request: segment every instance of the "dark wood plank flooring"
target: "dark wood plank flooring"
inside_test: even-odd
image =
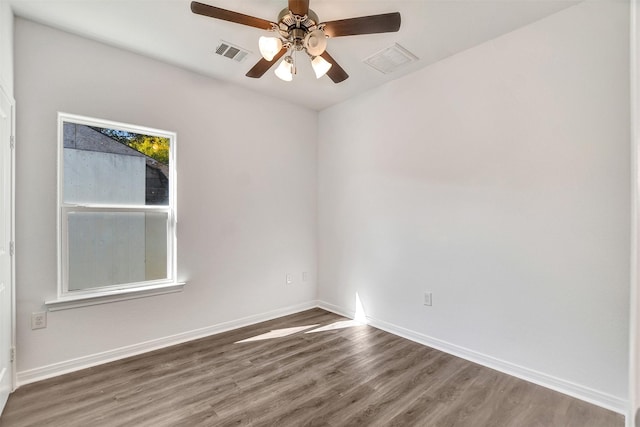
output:
[[[354,326],[312,333],[298,332],[288,336],[238,343],[243,340],[278,329],[312,325],[326,326],[347,320],[318,308],[300,313],[24,386],[11,395],[0,421],[0,427],[27,426],[318,426],[358,426],[571,427],[622,427],[625,421],[621,415],[398,337],[369,326]]]

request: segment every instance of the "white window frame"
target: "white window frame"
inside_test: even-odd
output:
[[[49,310],[58,310],[155,295],[181,291],[185,284],[177,280],[176,230],[177,222],[176,190],[177,186],[176,171],[176,152],[177,134],[173,132],[106,120],[58,112],[58,172],[57,193],[58,245],[58,290],[56,299],[45,302]],[[102,128],[122,130],[138,134],[159,136],[170,139],[169,156],[169,205],[142,205],[138,206],[94,204],[70,204],[64,202],[64,133],[63,126],[65,122]],[[167,213],[167,279],[103,286],[80,290],[69,290],[68,285],[69,258],[68,247],[68,231],[67,227],[69,214],[78,212],[116,213],[125,212],[156,213]]]

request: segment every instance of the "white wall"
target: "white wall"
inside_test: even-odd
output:
[[[0,1],[0,87],[11,97],[13,97],[13,28],[14,22],[13,13],[9,4],[4,1]]]
[[[627,420],[627,427],[640,426],[640,345],[638,321],[640,317],[640,284],[639,277],[640,261],[638,257],[640,245],[640,219],[639,215],[640,187],[639,177],[640,131],[640,80],[640,56],[638,52],[640,45],[640,10],[636,0],[630,2],[631,47],[630,51],[631,69],[631,135],[632,139],[631,164],[632,220],[631,284],[631,304],[629,340],[630,345],[629,382],[629,390],[630,404]]]
[[[18,377],[32,380],[40,374],[51,373],[77,358],[95,361],[112,350],[253,316],[296,309],[315,300],[316,240],[316,141],[282,137],[283,117],[298,123],[314,136],[317,130],[317,113],[221,83],[159,62],[20,19],[16,19],[15,50],[18,144],[17,149],[17,319]],[[48,328],[31,331],[30,314],[43,309],[43,301],[56,297],[56,115],[58,111],[129,123],[177,132],[178,216],[178,278],[188,282],[183,292],[96,306],[48,313]],[[295,274],[295,285],[285,285],[285,273]],[[310,272],[310,279],[302,284],[301,272]]]
[[[428,342],[439,343],[474,358],[624,411],[627,397],[630,216],[628,3],[583,3],[319,113],[319,298],[331,307],[353,312],[356,292],[374,323]],[[424,291],[433,291],[433,307],[422,304]]]

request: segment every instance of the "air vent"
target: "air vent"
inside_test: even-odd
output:
[[[392,46],[381,51],[365,59],[364,63],[385,74],[389,74],[410,63],[418,60],[418,57],[397,43]]]
[[[249,53],[249,51],[222,40],[221,40],[214,53],[233,60],[238,62],[242,62],[246,58]]]

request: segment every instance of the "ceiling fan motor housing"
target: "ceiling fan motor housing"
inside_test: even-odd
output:
[[[287,7],[278,14],[278,21],[280,32],[284,31],[285,36],[291,28],[297,27],[301,27],[308,31],[315,30],[319,21],[317,14],[309,8],[307,15],[303,16],[293,14]]]
[[[306,49],[310,56],[319,56],[326,50],[326,37],[324,33],[318,26],[319,19],[316,13],[309,9],[307,15],[303,16],[293,14],[288,8],[284,8],[278,16],[278,30],[282,38],[286,40],[297,51],[301,51]]]

